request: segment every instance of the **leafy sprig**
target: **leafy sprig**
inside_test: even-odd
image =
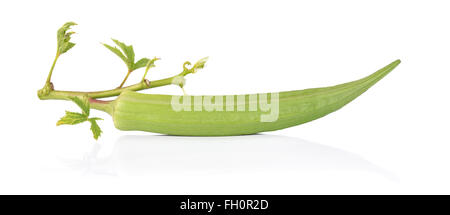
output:
[[[103,120],[100,118],[95,117],[89,118],[90,112],[90,104],[87,97],[71,97],[70,99],[76,104],[79,106],[82,111],[81,113],[66,111],[66,115],[61,118],[56,124],[57,126],[62,125],[73,125],[88,121],[92,124],[90,128],[93,134],[94,139],[98,139],[102,132],[97,122],[97,120]]]
[[[72,22],[66,22],[57,32],[57,39],[58,55],[66,52],[75,46],[75,43],[70,42],[71,36],[71,35],[75,33],[76,32],[67,32],[73,25],[77,25],[76,23]]]
[[[61,54],[65,53],[74,47],[75,43],[71,42],[71,36],[76,32],[70,31],[71,27],[78,24],[71,22],[67,22],[57,30],[57,52],[46,81],[44,87],[37,92],[40,99],[70,99],[81,108],[81,112],[77,112],[65,111],[66,114],[58,120],[57,125],[73,125],[82,123],[88,121],[91,126],[90,128],[95,139],[98,139],[102,132],[97,122],[102,118],[93,117],[89,117],[90,113],[90,99],[85,92],[65,91],[59,91],[54,89],[54,85],[51,81],[52,74],[56,63]],[[108,49],[120,58],[126,65],[128,69],[128,73],[119,88],[123,86],[131,72],[137,69],[145,67],[145,72],[142,80],[145,84],[134,85],[139,87],[132,89],[136,91],[150,88],[174,84],[180,86],[182,90],[186,82],[185,76],[192,73],[195,73],[199,70],[204,68],[208,58],[203,58],[198,61],[191,67],[191,63],[187,60],[183,65],[183,71],[177,75],[164,79],[153,81],[151,86],[150,83],[146,78],[149,69],[155,66],[155,62],[161,59],[156,57],[152,59],[144,58],[135,61],[135,53],[132,45],[128,45],[113,38],[112,40],[116,46],[112,46],[107,44],[102,44]],[[113,89],[104,91],[90,92],[89,96],[93,98],[104,98],[118,95],[125,89]]]
[[[73,25],[77,25],[76,23],[72,22],[66,22],[62,27],[58,29],[57,34],[57,50],[53,63],[51,67],[45,83],[42,89],[38,90],[38,96],[44,96],[48,95],[52,90],[53,92],[53,85],[51,82],[51,77],[57,61],[60,55],[63,54],[75,46],[75,43],[70,42],[71,36],[71,35],[75,33],[76,32],[67,32]]]
[[[135,55],[134,50],[132,45],[126,45],[126,44],[115,39],[111,39],[119,48],[107,44],[103,44],[104,46],[120,58],[126,65],[128,69],[128,73],[119,87],[120,88],[123,86],[127,79],[130,73],[137,69],[142,68],[147,66],[149,62],[154,63],[155,60],[151,60],[147,58],[142,58],[135,62]]]

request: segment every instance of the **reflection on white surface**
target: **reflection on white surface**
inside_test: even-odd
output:
[[[146,175],[166,173],[170,174],[185,173],[219,174],[226,173],[240,173],[290,171],[306,172],[325,171],[367,171],[388,178],[392,178],[391,174],[367,161],[358,155],[335,148],[291,137],[271,135],[256,135],[225,137],[186,137],[157,135],[150,135],[136,136],[128,135],[119,138],[115,143],[113,152],[107,157],[102,159],[96,158],[100,148],[97,144],[91,153],[84,157],[81,167],[88,173],[114,175]]]

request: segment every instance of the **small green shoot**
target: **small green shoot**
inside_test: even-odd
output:
[[[38,95],[39,97],[48,95],[53,89],[53,85],[51,82],[51,77],[57,61],[60,55],[67,52],[69,50],[75,46],[75,43],[70,42],[71,36],[71,35],[75,33],[76,32],[67,32],[71,27],[72,26],[77,25],[76,23],[72,22],[66,22],[62,27],[58,29],[57,34],[57,52],[50,70],[43,88],[39,90],[38,91]]]
[[[186,61],[183,65],[183,72],[182,72],[177,76],[174,77],[172,81],[172,84],[177,85],[182,89],[184,95],[187,95],[185,90],[184,87],[186,80],[184,77],[185,76],[192,73],[192,74],[197,72],[199,70],[204,68],[208,59],[208,57],[204,57],[196,62],[191,68],[186,67],[191,65],[192,64],[188,61]]]
[[[145,79],[149,69],[155,67],[155,61],[160,60],[160,58],[158,58],[154,57],[153,59],[149,60],[146,66],[145,72],[143,76],[142,81],[145,81]]]
[[[88,121],[91,123],[91,130],[95,139],[98,139],[102,132],[97,122],[102,118],[89,117],[91,108],[102,110],[108,110],[100,108],[108,106],[106,101],[94,100],[100,98],[105,98],[119,95],[126,90],[131,90],[135,91],[174,84],[179,86],[183,91],[186,96],[184,89],[186,81],[185,76],[189,74],[194,73],[201,69],[203,69],[208,58],[203,58],[198,61],[191,67],[186,68],[192,64],[188,61],[183,64],[183,71],[175,76],[158,80],[150,81],[146,79],[149,69],[155,67],[155,62],[161,59],[156,57],[152,59],[146,58],[142,58],[136,61],[133,47],[115,39],[112,40],[116,46],[112,46],[107,44],[102,44],[108,49],[120,58],[126,64],[128,71],[124,79],[118,88],[114,89],[92,92],[66,91],[55,90],[51,78],[57,61],[61,55],[67,52],[75,46],[75,43],[71,42],[71,38],[74,33],[71,28],[77,24],[74,22],[67,22],[57,30],[57,52],[46,81],[44,87],[38,90],[38,97],[43,100],[48,99],[54,99],[71,100],[81,108],[81,112],[77,112],[65,111],[66,114],[58,120],[57,125],[73,125],[82,123]],[[123,87],[129,75],[135,70],[145,67],[145,72],[140,83],[131,85],[127,88]]]
[[[73,25],[77,25],[76,23],[72,22],[66,22],[57,32],[57,45],[58,49],[57,51],[58,55],[66,52],[75,46],[75,43],[70,42],[71,36],[71,35],[75,33],[76,32],[67,32]]]
[[[186,67],[192,64],[188,61],[186,61],[183,65],[183,72],[180,74],[184,76],[191,73],[195,73],[199,70],[204,68],[208,59],[208,57],[204,57],[196,62],[191,68],[188,68]]]

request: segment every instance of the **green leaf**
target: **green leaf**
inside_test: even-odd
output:
[[[130,68],[131,67],[133,67],[135,62],[135,55],[134,50],[132,45],[128,46],[127,45],[127,49],[125,53],[126,54],[128,58]]]
[[[118,56],[124,61],[127,66],[128,70],[131,71],[135,70],[135,69],[143,67],[144,66],[136,67],[135,62],[135,55],[134,50],[132,45],[126,45],[126,44],[115,39],[111,40],[120,48],[109,46],[111,45],[103,44],[103,45],[114,53]],[[142,58],[140,61],[143,60]]]
[[[97,140],[99,136],[100,136],[102,132],[96,121],[97,120],[103,120],[100,118],[90,118],[87,120],[91,123],[91,127],[90,128],[93,134],[94,139],[96,139]]]
[[[141,68],[146,66],[149,61],[149,59],[147,58],[143,58],[141,59],[134,64],[133,69],[134,70]]]
[[[82,111],[82,113],[78,113],[74,112],[66,111],[66,115],[61,118],[57,123],[57,126],[65,124],[69,125],[73,125],[88,121],[91,123],[91,130],[96,141],[102,132],[96,121],[99,120],[103,120],[100,118],[95,117],[89,118],[88,119],[90,112],[90,106],[88,98],[85,96],[83,97],[71,97],[70,99],[80,107]]]
[[[126,44],[115,39],[111,39],[114,43],[120,47],[123,53],[126,53],[127,51],[127,46]]]
[[[89,116],[90,112],[90,105],[87,97],[71,97],[70,99],[79,106],[82,110],[83,114],[87,117]]]
[[[103,44],[103,45],[115,54],[122,59],[124,63],[128,65],[128,61],[127,59],[119,49],[115,47],[113,47],[107,44]]]
[[[59,54],[62,54],[66,52],[72,48],[73,46],[74,48],[75,43],[70,42],[71,36],[75,32],[67,32],[73,25],[77,25],[76,23],[72,22],[66,22],[57,32],[57,42],[58,50]]]
[[[61,118],[56,124],[57,126],[65,124],[69,125],[73,125],[81,123],[86,121],[87,119],[88,121],[88,116],[84,115],[84,114],[67,111],[66,110],[66,115]]]
[[[126,56],[127,60],[126,62],[129,69],[131,69],[133,68],[135,55],[133,47],[131,46],[132,45],[128,46],[126,44],[115,39],[112,39],[114,43],[115,43],[120,47],[122,51]]]

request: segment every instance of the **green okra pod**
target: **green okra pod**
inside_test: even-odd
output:
[[[107,112],[113,117],[114,125],[121,130],[138,130],[173,135],[202,136],[218,136],[252,134],[260,132],[277,130],[305,123],[317,119],[337,110],[347,104],[367,90],[391,71],[399,64],[401,60],[397,60],[367,77],[351,82],[330,87],[291,91],[276,93],[246,95],[192,96],[181,96],[144,94],[131,91],[122,92],[118,98],[112,102],[97,104],[94,108]],[[263,110],[260,103],[265,101],[265,105],[270,105],[270,109]],[[212,102],[204,102],[208,99]]]
[[[55,90],[51,78],[56,63],[60,55],[65,53],[76,45],[70,41],[73,32],[67,32],[76,23],[68,22],[57,31],[57,52],[46,81],[43,88],[38,91],[38,98],[43,99],[72,100],[82,109],[81,113],[66,111],[66,115],[58,121],[57,125],[69,124],[73,125],[84,122],[90,122],[95,140],[100,136],[101,130],[97,123],[100,118],[90,116],[90,108],[107,112],[112,116],[115,127],[121,130],[138,130],[173,135],[202,136],[219,136],[253,134],[261,132],[278,130],[308,122],[322,117],[341,108],[363,93],[389,73],[399,64],[401,60],[396,60],[383,68],[364,78],[351,82],[330,87],[319,88],[281,92],[240,95],[188,96],[143,94],[134,91],[169,85],[177,85],[183,89],[185,81],[185,76],[204,68],[207,58],[202,58],[193,65],[188,61],[184,63],[182,72],[177,75],[164,79],[152,81],[147,80],[146,76],[150,68],[155,67],[155,62],[160,58],[142,58],[136,61],[133,47],[117,40],[113,40],[118,47],[102,44],[109,50],[119,57],[127,66],[126,76],[118,88],[103,91],[91,92],[67,91]],[[142,81],[125,87],[123,85],[133,70],[146,67]],[[98,100],[97,99],[118,96],[115,100],[109,101]]]

